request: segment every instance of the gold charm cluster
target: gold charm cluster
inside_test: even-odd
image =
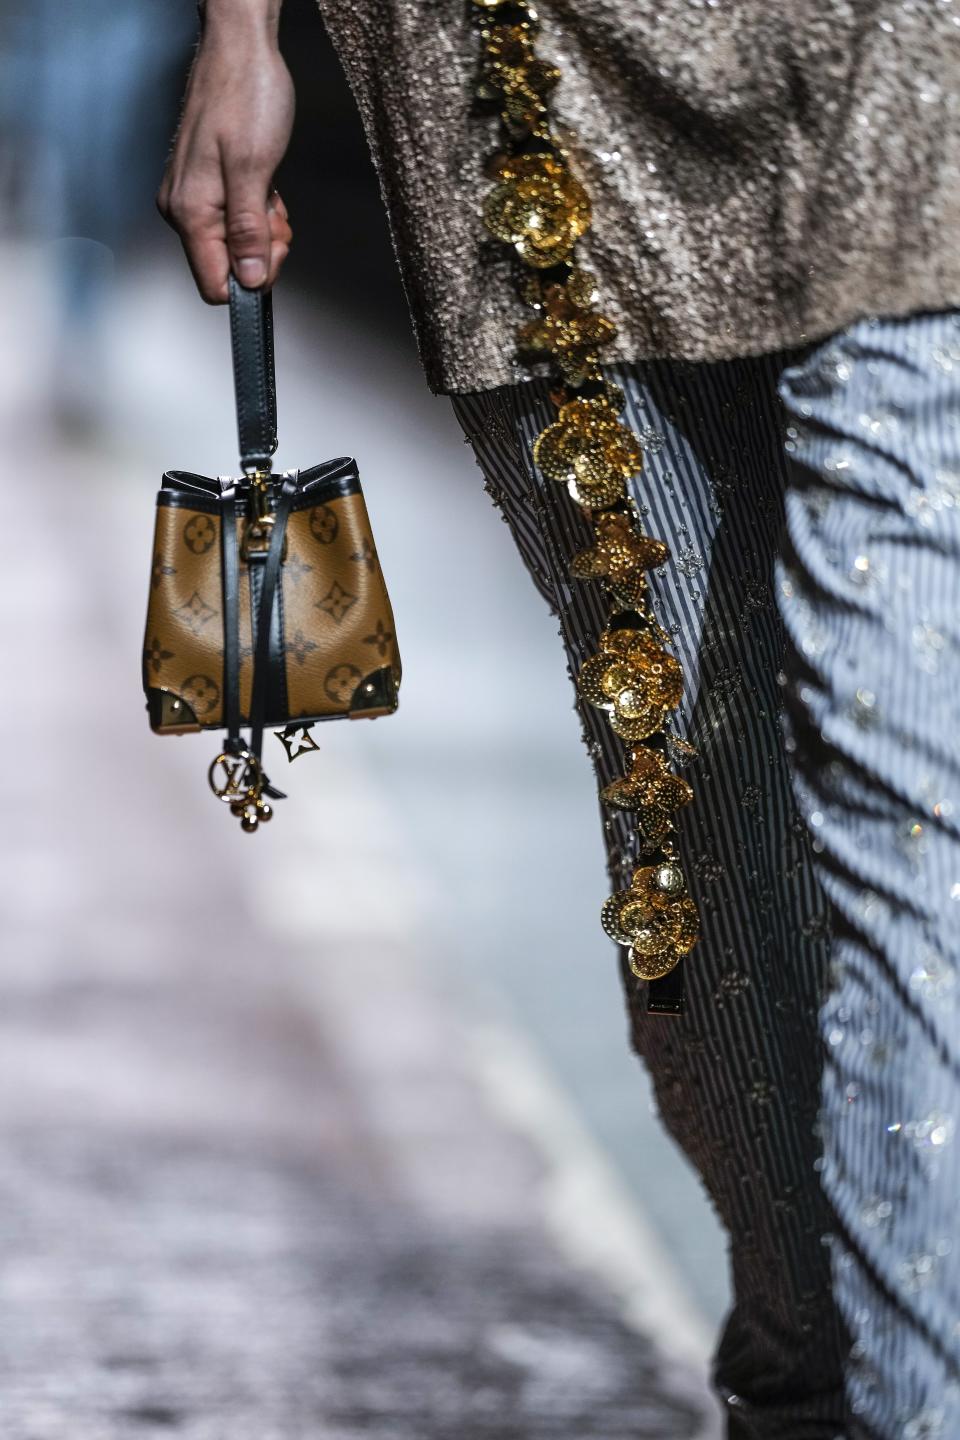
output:
[[[639,841],[652,862],[635,870],[629,887],[610,896],[601,911],[604,930],[627,948],[632,972],[642,979],[655,979],[669,972],[698,941],[698,917],[676,857],[674,815],[693,798],[689,784],[669,770],[662,746],[667,717],[681,702],[683,679],[679,662],[668,651],[669,638],[652,616],[647,575],[670,558],[666,543],[645,534],[626,483],[642,469],[642,451],[636,434],[620,418],[623,394],[603,377],[599,352],[617,334],[615,324],[597,309],[597,279],[577,263],[574,249],[591,224],[591,201],[550,128],[549,99],[561,73],[537,54],[538,15],[526,0],[473,0],[483,41],[478,97],[499,111],[504,142],[487,167],[493,186],[482,207],[486,228],[518,257],[518,291],[534,314],[517,332],[520,353],[550,362],[554,374],[557,417],[536,439],[533,456],[544,478],[562,485],[593,522],[593,544],[572,559],[572,577],[605,585],[613,611],[596,654],[584,663],[578,681],[582,699],[606,712],[612,730],[629,746],[629,770],[601,792],[604,803],[635,812]]]
[[[208,772],[208,782],[213,793],[230,808],[231,813],[240,820],[244,833],[255,833],[261,823],[268,823],[273,817],[273,808],[263,796],[268,783],[258,757],[246,747],[235,752],[228,749],[221,751],[211,763]]]

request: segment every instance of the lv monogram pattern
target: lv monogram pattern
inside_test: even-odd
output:
[[[358,494],[292,513],[288,521],[288,556],[284,567],[283,594],[287,691],[291,718],[347,712],[355,690],[365,676],[389,664],[399,685],[400,662],[395,640],[393,614],[378,561],[362,496]],[[392,635],[385,650],[371,642],[379,627]]]
[[[376,554],[363,497],[357,493],[294,511],[287,521],[287,556],[281,571],[280,602],[289,715],[270,719],[326,718],[349,713],[357,687],[370,673],[389,665],[399,685],[400,666],[391,607]],[[143,687],[167,690],[190,706],[201,728],[215,728],[223,723],[223,624],[221,578],[220,515],[178,506],[158,506],[143,657]],[[253,630],[248,567],[241,562],[239,603],[241,708],[246,721],[252,696]]]

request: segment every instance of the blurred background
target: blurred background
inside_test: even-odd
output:
[[[656,1121],[647,1077],[629,1051],[615,958],[596,920],[606,888],[597,807],[555,623],[528,581],[446,404],[425,389],[360,124],[311,0],[286,0],[282,42],[299,90],[296,137],[278,182],[294,223],[295,245],[275,299],[281,466],[356,454],[398,620],[405,674],[399,714],[373,726],[331,726],[295,772],[275,823],[251,841],[211,798],[204,779],[214,736],[159,741],[149,733],[138,678],[155,490],[165,467],[224,473],[236,466],[226,313],[204,306],[153,203],[196,31],[190,0],[4,0],[0,5],[0,424],[5,535],[0,581],[4,698],[0,911],[0,1406],[4,1440],[109,1440],[153,1434],[255,1440],[401,1440],[720,1436],[706,1381],[713,1338],[728,1305],[725,1241],[696,1177]]]

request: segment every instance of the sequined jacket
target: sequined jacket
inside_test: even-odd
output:
[[[542,26],[539,48],[563,73],[551,106],[575,169],[593,198],[594,222],[577,253],[600,277],[602,307],[619,331],[604,358],[635,360],[659,355],[704,360],[777,350],[818,338],[864,315],[939,309],[960,304],[960,0],[590,0],[537,0]],[[496,143],[496,121],[478,112],[474,99],[478,40],[467,0],[318,0],[357,101],[379,177],[426,375],[434,390],[463,393],[514,381],[529,373],[515,360],[515,331],[521,315],[505,250],[484,232],[479,207],[490,186],[482,165]]]

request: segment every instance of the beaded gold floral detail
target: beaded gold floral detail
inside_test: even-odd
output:
[[[593,523],[593,542],[571,560],[572,578],[604,585],[613,610],[597,654],[586,660],[577,678],[581,699],[605,712],[612,730],[630,747],[628,772],[602,790],[603,803],[635,812],[641,850],[654,861],[635,870],[629,887],[608,897],[601,914],[605,932],[627,949],[632,972],[646,981],[664,976],[692,949],[699,935],[698,916],[676,857],[675,814],[693,798],[690,785],[670,770],[663,750],[667,720],[683,698],[681,664],[668,652],[669,637],[654,618],[649,597],[649,574],[670,559],[667,544],[645,533],[627,483],[643,469],[639,438],[620,417],[624,395],[602,375],[601,350],[616,336],[615,324],[597,308],[600,296],[596,277],[576,262],[576,245],[591,225],[591,201],[550,127],[549,99],[561,72],[537,54],[538,15],[526,0],[473,0],[483,43],[477,97],[500,115],[503,142],[486,167],[493,184],[482,205],[485,228],[518,257],[518,293],[534,313],[518,330],[518,352],[532,359],[549,361],[555,376],[556,419],[537,437],[532,454],[544,479],[563,485]],[[692,749],[677,737],[669,737],[687,756]]]
[[[610,896],[602,908],[602,922],[606,933],[618,943],[629,947],[628,956],[631,969],[639,978],[650,980],[659,978],[675,966],[679,959],[693,948],[700,933],[696,908],[686,892],[683,874],[675,861],[669,859],[657,865],[641,867],[635,871],[629,887]]]

